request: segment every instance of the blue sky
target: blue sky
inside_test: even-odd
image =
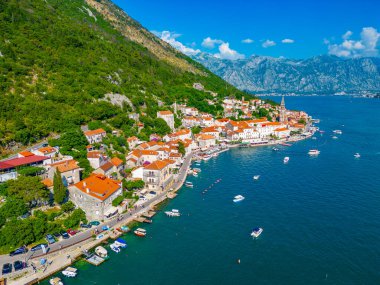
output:
[[[343,57],[379,56],[380,36],[380,0],[346,0],[348,1],[336,0],[240,0],[229,1],[221,0],[194,0],[190,1],[158,0],[114,0],[114,2],[149,30],[154,31],[165,40],[183,52],[190,54],[201,52],[207,52],[222,58],[235,59],[257,55],[265,55],[277,57],[283,56],[287,58],[305,58],[322,54],[332,54]]]

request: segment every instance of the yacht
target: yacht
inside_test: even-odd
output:
[[[70,267],[66,268],[66,269],[62,271],[62,274],[67,277],[76,277],[77,275],[77,269],[72,267]]]
[[[165,214],[170,217],[179,217],[180,215],[180,214],[179,210],[175,209],[170,210],[172,211],[166,211]]]
[[[234,203],[239,202],[245,199],[245,197],[241,195],[238,195],[234,197],[233,202],[236,202]]]
[[[135,235],[141,237],[145,237],[146,235],[146,230],[141,228],[139,228],[135,230],[134,233]]]
[[[95,253],[100,257],[104,258],[108,257],[108,253],[106,249],[104,248],[105,247],[99,246],[95,248]]]
[[[59,277],[53,277],[55,278],[51,278],[49,281],[50,284],[53,285],[63,285],[63,283]]]
[[[252,237],[254,238],[258,238],[261,234],[263,231],[263,229],[258,227],[259,228],[254,228],[251,234]]]
[[[355,153],[354,156],[356,158],[360,158],[361,156],[359,153]]]
[[[320,153],[320,151],[316,149],[313,149],[309,150],[308,154],[311,155],[319,155]]]
[[[254,180],[258,180],[260,177],[260,175],[257,175],[253,176],[253,178]]]
[[[127,245],[126,241],[121,238],[117,238],[114,243],[119,247],[123,248],[127,247]]]
[[[110,247],[111,250],[117,253],[119,253],[121,250],[117,244],[115,243],[117,242],[115,242],[111,244]]]
[[[290,159],[289,157],[285,157],[283,160],[284,163],[288,163]]]
[[[340,130],[333,130],[333,133],[338,134],[342,134],[342,131]]]
[[[186,181],[185,184],[186,187],[193,188],[193,183],[188,181]]]

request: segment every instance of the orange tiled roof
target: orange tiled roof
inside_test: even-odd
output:
[[[170,111],[159,111],[160,116],[161,115],[165,115],[163,116],[168,115],[172,115],[174,114]]]
[[[76,169],[78,169],[80,168],[77,161],[75,160],[65,160],[67,161],[62,161],[55,163],[51,164],[51,166],[55,167],[62,173]]]
[[[29,151],[23,151],[18,154],[22,155],[24,157],[28,157],[36,155],[34,154]]]
[[[148,170],[161,170],[165,168],[165,167],[169,165],[170,164],[166,161],[161,160],[157,160],[146,166],[144,168]]]
[[[277,132],[288,131],[288,129],[286,128],[278,128],[274,130]]]
[[[126,140],[129,142],[135,141],[139,139],[138,138],[134,136],[130,137]]]
[[[92,136],[104,133],[106,133],[106,131],[104,129],[100,128],[101,129],[91,130],[85,132],[83,133],[87,136]]]
[[[100,151],[99,151],[91,151],[87,153],[87,158],[98,158],[103,155],[102,154]]]
[[[117,157],[115,157],[111,159],[111,163],[115,166],[117,167],[123,164],[123,160],[122,160]]]
[[[56,149],[50,146],[46,146],[48,147],[43,147],[37,150],[40,152],[44,154],[48,154],[51,153],[56,152]]]
[[[198,139],[201,140],[207,140],[214,139],[216,138],[212,135],[204,134],[202,134],[198,136]]]
[[[121,188],[121,182],[119,181],[108,178],[106,176],[97,174],[93,174],[85,179],[75,184],[74,186],[84,193],[100,200],[103,201],[105,200],[114,193]]]
[[[51,179],[47,178],[41,181],[41,183],[43,183],[47,188],[48,186],[48,188],[53,186],[53,181]]]

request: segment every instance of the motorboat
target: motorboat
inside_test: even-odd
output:
[[[114,243],[111,244],[110,247],[111,250],[117,253],[119,253],[121,250],[118,245],[114,242]]]
[[[194,172],[191,174],[195,177],[199,177],[198,176],[197,172],[192,171]]]
[[[180,215],[180,214],[179,210],[175,209],[170,210],[172,211],[165,211],[165,214],[170,217],[179,217]]]
[[[199,168],[193,168],[193,171],[199,173],[201,172],[201,169]]]
[[[108,257],[108,253],[106,249],[104,248],[105,247],[99,246],[95,248],[95,253],[100,257],[104,258]]]
[[[281,142],[280,145],[285,146],[293,146],[291,144],[283,142]]]
[[[144,223],[152,224],[154,222],[152,221],[154,220],[150,219],[147,218],[143,220],[143,224]]]
[[[314,140],[318,139],[316,137],[312,137],[313,141]]]
[[[233,202],[235,202],[236,203],[241,201],[245,199],[245,197],[241,195],[238,195],[234,197]]]
[[[146,230],[141,228],[139,228],[135,230],[134,233],[135,235],[141,237],[145,237],[147,233],[146,234]]]
[[[212,156],[208,155],[204,155],[203,158],[204,161],[209,161],[207,160],[211,159]]]
[[[123,248],[127,247],[127,245],[126,241],[121,238],[117,238],[119,239],[116,239],[114,243],[119,247]]]
[[[355,153],[354,156],[356,158],[360,158],[361,156],[359,153]]]
[[[192,182],[186,181],[185,184],[186,187],[193,188],[194,187]]]
[[[257,175],[253,176],[253,178],[254,180],[258,180],[260,177],[260,175]]]
[[[76,277],[78,272],[76,271],[79,271],[75,268],[71,267],[67,267],[66,269],[62,271],[62,274],[67,277]]]
[[[333,133],[338,134],[342,134],[342,131],[340,130],[333,130]]]
[[[251,236],[254,238],[258,238],[261,234],[263,231],[263,229],[258,227],[256,229],[255,227],[251,233]]]
[[[279,151],[279,149],[275,147],[273,147],[272,150],[275,151]]]
[[[289,157],[285,157],[283,160],[284,163],[288,163],[290,159]]]
[[[59,277],[53,277],[55,278],[51,278],[49,281],[50,284],[53,285],[63,285],[63,283]]]
[[[319,155],[320,153],[320,151],[316,149],[313,149],[309,150],[308,154],[311,155]]]
[[[336,136],[331,137],[334,139],[338,139],[338,137]]]

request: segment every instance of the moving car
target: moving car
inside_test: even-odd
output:
[[[5,263],[3,266],[2,271],[3,276],[5,274],[7,274],[12,272],[12,264],[9,263]]]
[[[29,250],[24,246],[21,247],[9,253],[11,254],[8,255],[12,256],[26,253]]]

